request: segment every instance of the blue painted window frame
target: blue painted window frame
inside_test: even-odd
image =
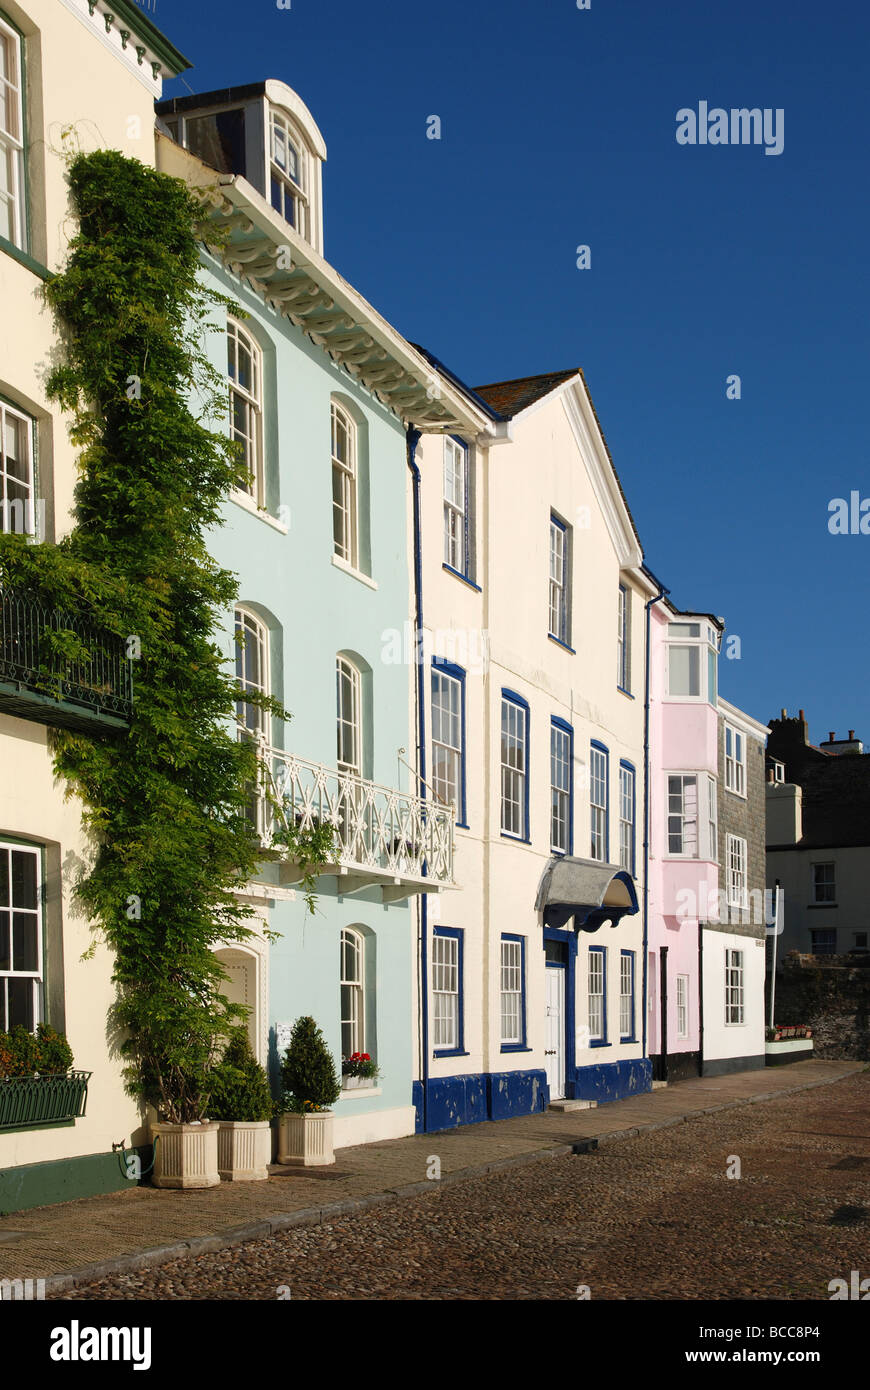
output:
[[[550,799],[550,848],[552,853],[574,855],[574,732],[572,726],[558,716],[551,716],[550,781],[551,794]],[[553,848],[552,823],[552,793],[554,786],[552,768],[552,736],[554,730],[566,735],[568,739],[568,842],[566,850]]]
[[[622,1034],[620,1017],[620,1042],[637,1042],[636,1003],[636,981],[637,977],[636,964],[636,952],[623,948],[620,952],[620,999],[622,998],[621,981],[621,963],[623,958],[629,958],[631,967],[631,1014],[632,1028],[630,1034]]]
[[[609,1046],[608,1035],[608,1014],[607,1003],[608,999],[607,960],[607,946],[589,946],[589,953],[590,963],[593,955],[600,955],[602,959],[602,1038],[596,1039],[590,1038],[589,1043],[590,1047],[602,1047]],[[587,980],[587,1019],[589,993]]]
[[[590,798],[590,857],[597,862],[610,863],[609,836],[610,786],[609,781],[610,755],[608,747],[594,738],[590,743],[590,776],[589,780]],[[592,854],[592,837],[591,822],[593,786],[592,763],[592,750],[604,755],[604,856],[603,860],[597,860]]]
[[[636,878],[636,834],[637,812],[637,777],[636,770],[633,764],[627,760],[620,758],[619,769],[620,774],[619,785],[619,812],[618,821],[622,823],[622,771],[630,772],[632,779],[632,804],[631,831],[631,864],[628,870],[633,878]]]
[[[432,673],[439,672],[457,681],[460,687],[460,746],[459,795],[457,805],[458,819],[456,823],[458,828],[469,829],[467,817],[466,776],[466,671],[462,668],[433,655],[432,662]],[[430,725],[431,727],[432,683],[430,678]],[[434,769],[434,733],[432,739],[432,753]]]
[[[452,938],[457,939],[457,971],[458,993],[457,1046],[453,1048],[433,1047],[433,1056],[438,1058],[468,1055],[464,1047],[464,930],[439,925],[433,928],[433,937]]]
[[[503,800],[500,786],[500,832],[503,837],[521,843],[530,843],[530,707],[527,701],[517,693],[504,687],[501,692],[499,718],[499,765],[501,770],[503,764],[501,758],[501,725],[502,707],[504,703],[514,704],[525,712],[525,739],[524,750],[525,776],[523,818],[523,833],[519,835],[503,828],[502,819]]]
[[[464,475],[463,519],[463,540],[464,568],[458,569],[442,559],[442,568],[480,592],[480,586],[475,583],[475,568],[472,548],[474,539],[471,521],[471,502],[470,469],[472,458],[471,446],[458,435],[449,435],[450,440],[461,448],[465,456]],[[443,502],[443,463],[442,459],[442,504]]]
[[[514,1043],[501,1041],[500,1045],[501,1051],[506,1053],[532,1050],[528,1047],[527,1036],[526,970],[526,936],[510,933],[502,933],[500,939],[500,951],[499,968],[501,972],[501,943],[507,941],[518,942],[520,946],[520,973],[521,983],[520,1000],[521,1022],[521,1041]]]

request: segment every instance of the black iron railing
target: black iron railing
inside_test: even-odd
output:
[[[90,1072],[72,1071],[68,1073],[26,1077],[0,1078],[0,1130],[19,1127],[31,1127],[73,1120],[84,1116]]]
[[[132,715],[132,668],[124,639],[101,629],[82,618],[44,605],[5,586],[0,591],[0,682],[14,682],[38,694],[79,706],[98,714],[108,714],[127,721]]]

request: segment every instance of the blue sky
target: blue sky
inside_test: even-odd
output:
[[[582,12],[573,0],[460,0],[399,6],[386,0],[292,0],[292,7],[195,0],[178,9],[160,0],[141,6],[195,66],[164,90],[168,97],[276,76],[298,90],[326,138],[325,233],[327,258],[405,335],[424,344],[470,384],[582,365],[651,566],[679,605],[720,614],[741,641],[741,658],[722,662],[721,693],[759,718],[805,707],[814,741],[853,728],[870,743],[870,646],[864,633],[870,536],[829,534],[828,501],[870,491],[864,403],[868,398],[868,106],[866,98],[870,13],[859,1],[743,0],[713,7],[701,0],[595,0]],[[713,107],[783,108],[784,151],[766,156],[763,146],[677,145],[676,112],[702,101]],[[427,116],[441,116],[442,140],[426,139]],[[729,373],[741,376],[741,400],[725,398]],[[591,247],[591,269],[577,270],[575,247]]]

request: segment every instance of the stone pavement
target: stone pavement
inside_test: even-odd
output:
[[[442,1184],[616,1140],[677,1124],[699,1116],[829,1083],[865,1069],[864,1063],[817,1060],[764,1070],[695,1079],[593,1109],[562,1113],[551,1112],[339,1150],[334,1168],[299,1170],[279,1169],[265,1182],[232,1184],[200,1191],[168,1191],[147,1187],[16,1213],[0,1219],[0,1279],[46,1278],[48,1292],[60,1293],[77,1284],[230,1246],[296,1225],[318,1225],[340,1215],[432,1190],[427,1171],[432,1155],[440,1159]]]

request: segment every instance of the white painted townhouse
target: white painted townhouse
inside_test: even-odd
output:
[[[550,1100],[608,1100],[651,1087],[651,1067],[646,1055],[644,892],[645,606],[660,591],[643,567],[640,543],[581,372],[572,370],[475,388],[473,395],[490,413],[495,440],[460,435],[420,440],[414,461],[420,468],[420,570],[416,596],[425,638],[419,683],[424,709],[421,769],[433,797],[456,808],[456,891],[422,899],[418,989],[421,1011],[416,1099],[418,1129],[432,1129],[541,1110]]]

